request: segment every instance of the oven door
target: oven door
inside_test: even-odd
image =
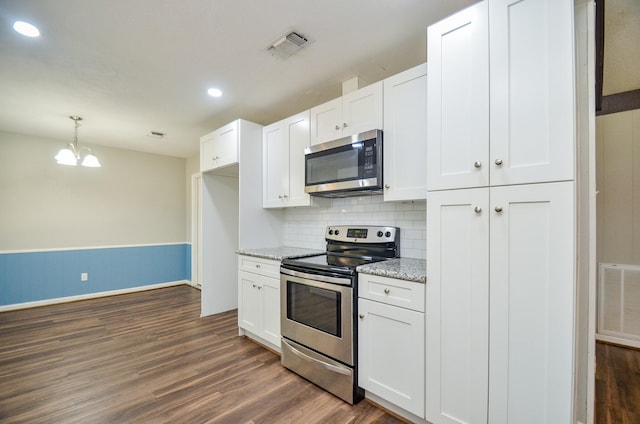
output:
[[[281,268],[281,332],[282,336],[348,365],[354,366],[353,331],[353,296],[352,279],[348,277],[341,278],[329,276],[310,274]]]

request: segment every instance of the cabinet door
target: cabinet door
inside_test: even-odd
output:
[[[434,424],[469,423],[487,423],[488,381],[489,327],[489,233],[488,188],[429,192],[427,198],[427,246],[426,325],[426,419]]]
[[[310,203],[310,195],[304,192],[305,178],[305,166],[304,149],[309,146],[310,140],[309,117],[309,110],[289,118],[285,122],[284,129],[287,133],[288,143],[288,173],[285,182],[285,187],[288,187],[287,196],[287,206],[308,206]]]
[[[260,282],[259,291],[261,291],[262,301],[262,309],[263,313],[262,318],[263,326],[263,330],[260,335],[267,341],[279,347],[281,338],[280,334],[280,280],[266,277],[261,277]]]
[[[239,306],[238,304],[239,315],[238,319],[240,327],[257,335],[262,329],[262,307],[261,294],[258,288],[260,284],[260,275],[241,271],[238,273],[239,283]]]
[[[490,120],[491,144],[490,151],[491,185],[502,185],[569,180],[574,179],[574,115],[574,65],[573,0],[493,0],[489,3],[490,35]]]
[[[263,128],[263,208],[276,207],[282,207],[284,199],[284,181],[286,169],[286,145],[284,135],[283,122],[281,121]]]
[[[338,98],[310,109],[310,116],[311,144],[317,144],[335,139],[340,138],[342,134],[342,126],[343,122],[342,117],[342,98]]]
[[[200,156],[201,162],[200,170],[203,172],[214,168],[216,163],[215,142],[215,134],[210,134],[201,138],[201,152]]]
[[[427,128],[427,189],[432,190],[487,186],[489,181],[488,163],[489,151],[489,67],[487,2],[483,1],[429,27],[427,39],[428,71]]]
[[[426,169],[424,165],[426,158],[426,139],[427,87],[426,64],[423,64],[384,80],[384,140],[383,144],[384,176],[384,201],[391,201],[419,199],[426,199]]]
[[[215,144],[215,153],[218,158],[216,161],[216,167],[220,167],[230,165],[238,162],[238,121],[231,122],[233,123],[228,124],[216,131]]]
[[[358,299],[359,317],[359,375],[358,382],[361,387],[418,416],[424,417],[424,313],[409,310],[363,299]]]
[[[490,267],[491,271],[490,342],[491,349],[490,362],[489,422],[495,424],[572,423],[573,387],[573,370],[575,275],[574,186],[573,182],[552,183],[491,188],[491,222]]]
[[[374,129],[381,129],[383,126],[383,82],[381,81],[347,94],[342,97],[342,122],[337,125],[342,125],[342,135],[343,137]]]

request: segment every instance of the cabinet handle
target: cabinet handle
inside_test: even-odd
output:
[[[482,208],[478,206],[477,206],[475,207],[474,208],[474,212],[478,214],[482,212]]]
[[[285,194],[285,195],[282,196],[286,199],[287,197],[288,199],[288,195]]]
[[[278,195],[278,198],[281,199],[284,197],[282,195]]]
[[[337,124],[335,127],[336,132],[337,131],[341,129],[340,128]]]
[[[343,123],[343,128],[347,128],[348,124],[347,126],[347,123]]]
[[[495,163],[497,166],[501,166],[503,164],[503,160],[500,158],[499,158],[495,160]]]
[[[474,163],[474,167],[477,168],[481,168],[482,165],[480,161],[475,161]]]
[[[260,264],[256,264],[255,266],[256,268],[260,268],[262,266]]]
[[[256,288],[256,284],[252,284],[252,287],[255,288]]]
[[[388,189],[390,188],[390,185],[389,184],[385,184],[385,188]]]
[[[390,289],[386,288],[385,287],[384,292],[385,294],[389,294],[390,293]]]
[[[499,206],[497,206],[494,208],[495,212],[499,213],[502,212],[503,208]]]
[[[362,319],[364,319],[365,315],[363,314],[359,314],[359,318]]]
[[[263,286],[261,286],[256,287],[258,288],[259,291],[262,287]]]

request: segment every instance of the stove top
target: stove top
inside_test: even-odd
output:
[[[397,257],[399,249],[399,229],[395,227],[379,226],[365,226],[330,226],[326,228],[325,237],[327,244],[327,253],[310,257],[295,259],[286,259],[282,261],[282,265],[287,268],[309,271],[355,275],[357,266],[385,260],[389,258]]]
[[[360,265],[382,261],[389,259],[384,257],[353,255],[330,252],[325,254],[303,258],[295,259],[287,259],[283,260],[282,264],[288,267],[295,267],[319,271],[351,275],[356,274],[356,267]]]

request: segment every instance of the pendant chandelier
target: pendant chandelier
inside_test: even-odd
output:
[[[78,129],[80,125],[79,122],[83,119],[78,116],[68,116],[75,122],[74,138],[72,143],[68,143],[67,148],[61,149],[55,157],[58,164],[76,166],[79,162],[82,166],[89,167],[102,167],[96,156],[92,154],[91,148],[85,147],[78,148]]]

